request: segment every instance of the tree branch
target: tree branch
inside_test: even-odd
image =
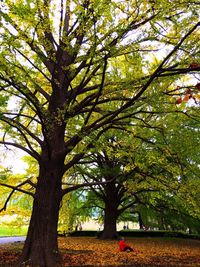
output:
[[[9,142],[3,141],[4,142],[0,141],[0,144],[12,146],[16,147],[24,151],[34,158],[38,161],[40,160],[40,156],[39,155],[34,153],[26,148],[16,143]]]
[[[102,92],[104,84],[105,76],[107,64],[107,55],[105,55],[104,58],[104,64],[102,78],[98,94],[97,95],[96,99],[93,105],[90,110],[90,111],[87,116],[84,122],[84,126],[85,125],[87,124],[90,117],[94,109],[98,102],[100,96]]]
[[[63,189],[62,192],[62,196],[63,196],[68,193],[72,191],[76,190],[83,187],[90,186],[99,185],[106,184],[112,182],[115,178],[112,179],[104,182],[100,182],[86,183],[78,184],[73,186],[69,188]]]
[[[12,196],[15,192],[16,191],[18,191],[29,195],[33,197],[34,199],[34,194],[30,192],[19,188],[20,187],[26,184],[31,184],[29,185],[33,186],[33,183],[28,180],[30,179],[27,179],[27,180],[16,186],[14,186],[3,183],[0,182],[0,186],[8,187],[9,188],[13,189],[10,193],[5,202],[3,208],[0,209],[0,212],[5,211],[7,207],[7,205]]]

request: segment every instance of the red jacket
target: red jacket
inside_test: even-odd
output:
[[[120,240],[119,245],[119,247],[120,251],[124,251],[125,247],[129,246],[125,243],[125,241],[124,240]]]

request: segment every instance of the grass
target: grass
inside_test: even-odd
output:
[[[13,236],[22,236],[26,235],[27,231],[27,226],[21,227],[11,227],[1,226],[0,229],[0,237]]]
[[[147,267],[176,267],[174,266],[183,267],[200,267],[200,240],[173,238],[135,238],[131,237],[126,239],[127,243],[139,250],[139,253],[131,252],[119,252],[118,241],[114,240],[100,240],[94,237],[63,237],[59,239],[59,248],[62,254],[63,262],[61,267],[78,266],[102,266],[106,267],[111,266],[120,267],[124,266]],[[22,248],[23,243],[0,245],[0,267],[16,266],[14,263],[19,255]]]

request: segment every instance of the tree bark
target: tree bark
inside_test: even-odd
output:
[[[105,189],[106,195],[105,207],[104,212],[104,228],[101,237],[103,239],[117,239],[118,237],[117,229],[116,225],[117,223],[117,219],[119,215],[118,208],[118,196],[117,191],[115,186],[115,182],[112,182],[107,184]]]
[[[138,218],[139,226],[140,230],[143,230],[144,229],[144,225],[141,214],[142,213],[138,212]]]
[[[44,146],[41,155],[40,167],[38,180],[33,204],[33,208],[30,222],[27,236],[20,261],[23,267],[25,265],[36,267],[54,267],[58,265],[60,258],[58,250],[57,233],[57,227],[59,215],[59,209],[62,198],[62,188],[61,184],[64,171],[64,161],[65,157],[64,152],[64,137],[62,140],[59,129],[49,143],[49,147]]]
[[[105,208],[104,223],[104,228],[101,237],[103,239],[117,239],[118,237],[117,229],[116,224],[118,215],[117,214],[117,210],[115,209],[111,209],[110,207],[106,207],[108,208]]]

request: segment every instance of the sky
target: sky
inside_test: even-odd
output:
[[[0,160],[0,165],[5,167],[6,168],[12,168],[13,174],[21,173],[23,174],[28,166],[22,159],[22,157],[27,155],[18,149],[9,149],[9,151],[6,151],[4,147],[3,149],[1,146],[0,151],[1,155]]]

